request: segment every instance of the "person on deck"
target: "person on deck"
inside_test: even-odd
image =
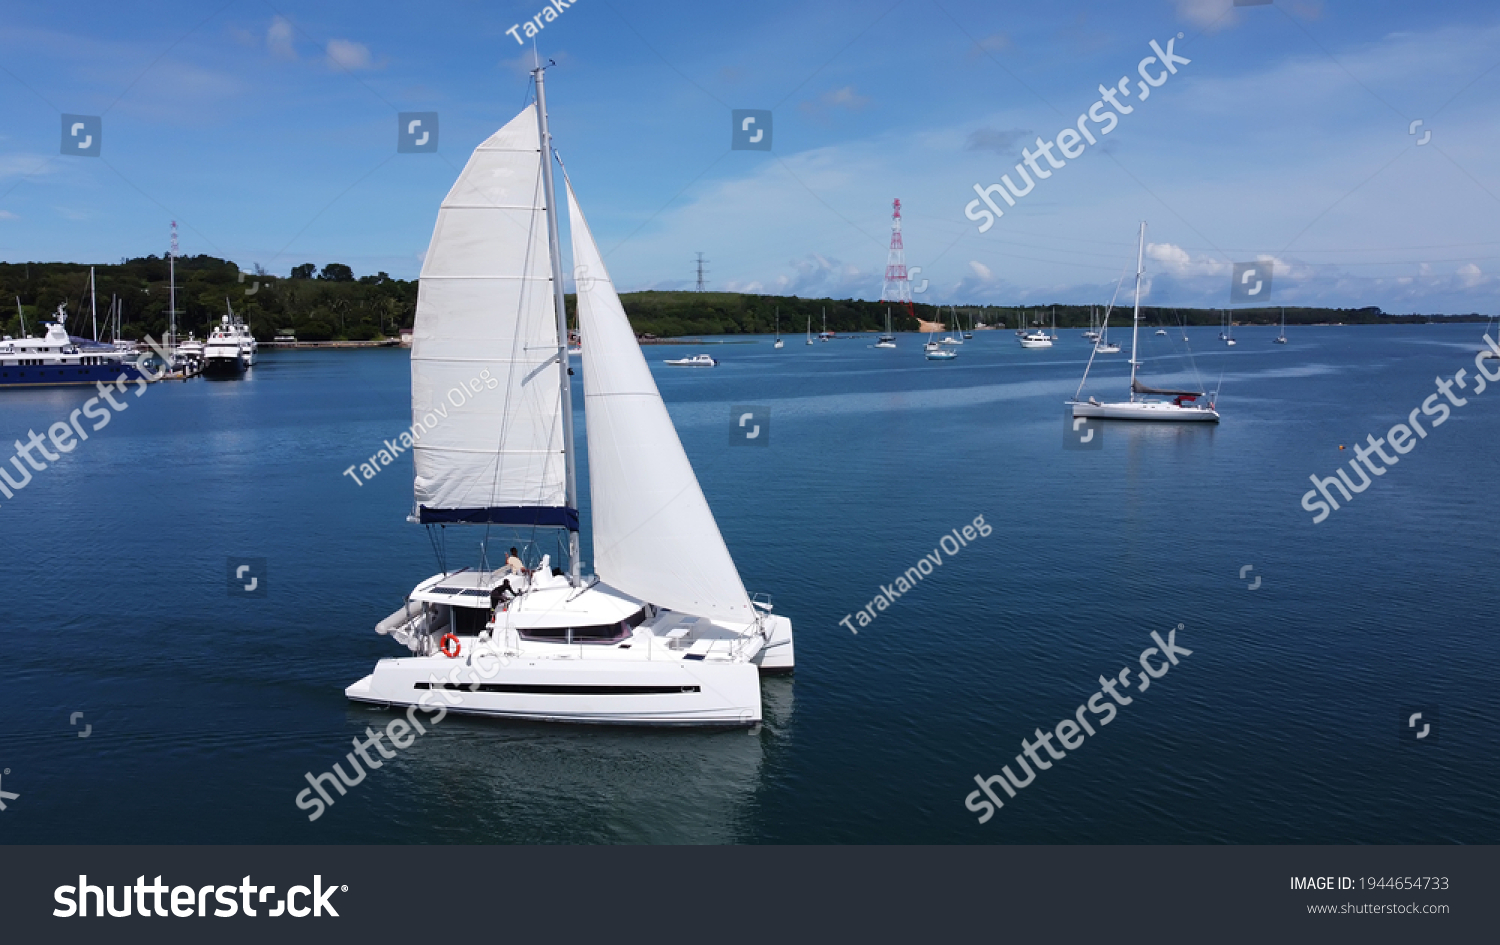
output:
[[[494,587],[491,593],[491,602],[492,614],[503,604],[507,603],[518,595],[521,587],[524,583],[527,572],[516,548],[511,547],[506,563],[504,579]]]

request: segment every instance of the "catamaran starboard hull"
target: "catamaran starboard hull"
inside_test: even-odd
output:
[[[755,664],[683,660],[676,653],[655,664],[643,661],[628,667],[606,659],[592,664],[585,657],[529,658],[466,653],[455,659],[438,656],[379,660],[374,672],[345,689],[350,701],[389,707],[421,706],[434,714],[440,705],[451,713],[504,719],[598,724],[685,726],[749,726],[762,721],[759,672]]]

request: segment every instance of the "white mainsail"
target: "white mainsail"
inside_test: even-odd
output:
[[[419,521],[576,526],[577,511],[567,507],[558,350],[538,121],[534,103],[478,147],[443,201],[421,272],[411,357],[413,421],[424,426],[414,448],[414,496]]]
[[[573,254],[579,284],[577,290],[580,330],[587,341],[582,354],[592,525],[594,569],[604,582],[633,596],[673,610],[746,625],[754,620],[753,608],[642,353],[569,183],[568,193]]]

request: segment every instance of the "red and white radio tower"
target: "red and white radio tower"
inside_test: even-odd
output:
[[[898,197],[893,202],[892,233],[887,263],[882,301],[893,301],[905,306],[909,315],[915,319],[915,315],[904,255],[904,247],[901,228],[901,203]]]

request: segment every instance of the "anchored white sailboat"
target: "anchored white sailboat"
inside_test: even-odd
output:
[[[960,346],[964,343],[962,329],[956,328],[950,328],[949,334],[938,343],[945,346]],[[957,325],[958,319],[955,306],[950,306],[950,310],[955,326]]]
[[[1285,319],[1284,308],[1282,308],[1281,330],[1279,336],[1272,342],[1278,344],[1287,344],[1288,340],[1285,334]]]
[[[1082,332],[1081,337],[1092,342],[1097,342],[1101,336],[1095,325],[1095,314],[1094,307],[1090,306],[1090,328],[1086,331]]]
[[[747,725],[761,721],[760,672],[793,669],[792,623],[746,593],[568,182],[567,189],[574,262],[596,276],[578,291],[579,326],[590,340],[582,355],[595,574],[582,574],[567,332],[543,69],[535,69],[536,101],[478,147],[443,202],[421,273],[412,358],[413,418],[423,418],[456,391],[473,391],[467,405],[413,437],[415,521],[429,526],[465,523],[522,530],[555,529],[567,536],[567,571],[550,568],[550,560],[509,562],[506,570],[449,569],[416,585],[403,607],[376,627],[409,648],[410,657],[380,660],[372,673],[345,689],[350,700],[387,706],[443,706],[451,712],[510,718],[624,724]]]
[[[889,306],[886,315],[885,328],[885,332],[878,337],[877,342],[874,346],[875,348],[893,349],[897,347],[892,329],[891,316]]]
[[[1087,368],[1074,399],[1069,402],[1073,417],[1152,421],[1196,421],[1219,422],[1220,417],[1213,404],[1199,405],[1194,401],[1205,396],[1205,392],[1151,388],[1141,383],[1137,376],[1140,363],[1137,356],[1139,330],[1145,223],[1140,224],[1132,338],[1130,394],[1128,401],[1100,403],[1091,396],[1087,401],[1078,401],[1088,374]],[[1169,396],[1171,400],[1152,399]]]
[[[773,348],[780,349],[784,347],[784,341],[779,334],[779,305],[776,309],[776,324]]]

